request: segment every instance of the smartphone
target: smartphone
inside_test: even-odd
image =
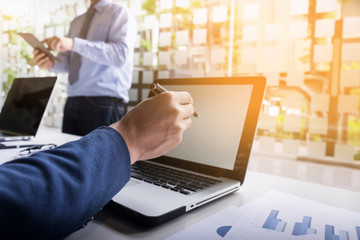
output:
[[[20,36],[35,49],[35,48],[40,50],[42,52],[46,54],[53,62],[58,61],[60,60],[52,54],[49,50],[49,49],[44,46],[44,44],[39,41],[33,34],[29,33],[18,33],[19,37]]]

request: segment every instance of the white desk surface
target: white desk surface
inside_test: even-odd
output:
[[[237,192],[211,203],[189,212],[184,215],[157,227],[150,229],[140,229],[135,227],[114,215],[109,212],[103,211],[97,214],[94,220],[88,223],[86,227],[68,236],[66,240],[84,239],[88,240],[92,240],[104,239],[108,240],[113,239],[135,239],[158,240],[164,239],[214,214],[231,205],[240,206],[251,201],[265,193],[273,189],[302,197],[307,199],[350,210],[360,212],[360,193],[352,191],[336,188],[295,180],[256,172],[248,171],[244,184],[241,189]]]
[[[333,206],[358,212],[360,212],[360,193],[352,191],[315,184],[251,171],[248,171],[244,183],[239,191],[216,201],[191,211],[184,215],[170,221],[157,227],[149,229],[141,229],[118,217],[107,211],[102,211],[97,214],[94,220],[88,223],[86,227],[72,234],[66,238],[67,240],[84,239],[94,240],[103,239],[134,239],[159,240],[164,239],[214,214],[231,205],[240,206],[251,201],[272,189],[288,193]],[[54,143],[59,145],[66,142],[78,139],[80,137],[61,133],[52,129],[42,128],[32,142],[37,143]],[[0,164],[15,156],[19,149],[12,149],[8,150],[1,150],[1,155]]]

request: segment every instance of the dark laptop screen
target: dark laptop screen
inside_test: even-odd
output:
[[[56,77],[46,77],[42,78],[16,78],[9,92],[0,114],[0,130],[5,132],[14,133],[20,135],[25,135],[34,136],[36,133],[49,99],[55,83],[56,81]]]

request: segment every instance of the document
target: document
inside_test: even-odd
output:
[[[205,239],[214,240],[221,239],[225,236],[232,226],[237,220],[246,210],[246,205],[240,207],[230,206],[218,213],[194,225],[193,226],[170,237],[166,240],[174,240],[195,239]]]
[[[243,206],[239,207],[231,206],[208,218],[168,238],[168,240],[197,239],[217,240],[221,239],[226,240],[256,240],[260,239],[275,240],[304,239],[321,240],[331,240],[335,239],[346,240],[360,240],[360,214],[355,212],[334,207],[281,192],[273,190]]]
[[[360,214],[358,213],[334,207],[276,191],[271,191],[261,197],[248,206],[246,210],[230,229],[223,239],[229,240],[234,239],[240,240],[265,239],[271,240],[286,239],[312,239],[317,240],[344,239],[349,239],[360,240]]]

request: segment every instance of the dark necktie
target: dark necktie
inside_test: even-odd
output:
[[[73,54],[70,62],[69,77],[69,81],[72,86],[78,79],[79,71],[81,64],[81,57],[82,56],[77,53],[73,52]],[[86,16],[80,32],[79,38],[86,39],[87,35],[90,25],[92,19],[96,10],[92,5],[88,10],[86,14]]]

